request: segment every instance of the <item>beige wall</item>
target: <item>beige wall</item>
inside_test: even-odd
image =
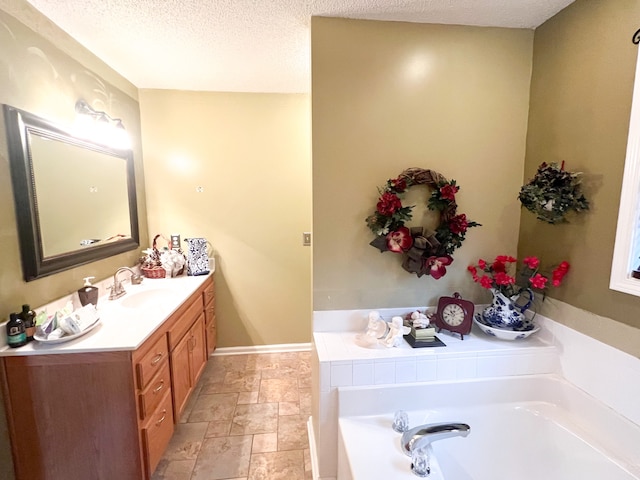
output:
[[[535,30],[531,100],[524,180],[531,178],[540,162],[565,162],[568,170],[583,171],[586,195],[592,204],[589,212],[573,218],[570,224],[551,226],[536,220],[533,214],[523,210],[518,251],[520,255],[539,254],[549,263],[566,259],[573,265],[566,286],[551,294],[562,303],[548,302],[543,313],[551,310],[552,316],[583,332],[640,356],[640,347],[636,346],[633,352],[625,346],[629,331],[606,319],[588,320],[592,317],[574,309],[557,307],[564,303],[636,328],[640,327],[640,298],[613,291],[608,288],[625,156],[635,68],[638,47],[631,42],[631,35],[639,28],[640,4],[637,0],[620,0],[613,2],[598,2],[579,0]]]
[[[471,300],[488,301],[487,294],[472,283],[465,268],[480,256],[516,253],[520,208],[516,200],[523,174],[533,36],[530,30],[467,27],[349,20],[332,18],[312,18],[313,227],[315,238],[313,257],[314,310],[433,305],[439,296],[457,291]],[[447,275],[438,281],[430,277],[417,278],[405,272],[394,253],[380,253],[368,244],[373,238],[364,221],[375,209],[377,188],[409,166],[432,169],[457,182],[461,188],[457,198],[460,211],[484,226],[469,230],[463,247],[457,250]],[[426,188],[421,198],[426,201]]]
[[[220,347],[310,342],[311,282],[311,248],[302,246],[302,232],[311,230],[310,160],[310,104],[308,95],[190,92],[155,90],[140,90],[149,228],[151,233],[180,233],[183,237],[206,237],[215,248],[218,334]],[[205,189],[202,193],[195,192],[198,185]]]
[[[134,87],[22,0],[1,0],[0,8],[0,103],[11,105],[50,119],[62,125],[69,125],[73,119],[76,99],[83,98],[95,106],[104,105],[104,109],[113,116],[121,118],[134,139],[140,224],[142,237],[147,238],[144,184],[139,137],[140,127],[139,110]],[[10,175],[4,121],[0,120],[0,179],[0,250],[0,321],[5,320],[10,312],[19,310],[22,303],[38,306],[75,291],[82,285],[82,277],[92,275],[100,279],[112,274],[119,266],[134,264],[139,252],[126,253],[27,283],[22,280],[16,221]],[[0,478],[11,479],[13,475],[4,411],[0,411]],[[60,182],[63,186],[67,172],[60,172]]]

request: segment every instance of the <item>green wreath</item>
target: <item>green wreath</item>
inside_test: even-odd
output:
[[[446,274],[446,266],[451,264],[453,260],[452,253],[462,245],[468,228],[480,226],[477,222],[468,220],[464,213],[458,214],[455,196],[459,189],[454,180],[449,181],[438,172],[417,168],[410,168],[403,171],[397,178],[388,180],[383,188],[378,188],[380,195],[374,213],[366,218],[366,224],[377,237],[369,244],[383,252],[390,251],[403,256],[402,267],[407,271],[418,276],[430,275],[437,280]],[[425,185],[433,189],[426,205],[431,210],[439,212],[440,216],[439,224],[434,231],[421,227],[407,228],[404,223],[411,220],[414,206],[403,206],[400,197],[409,188],[418,185]]]
[[[589,204],[582,192],[581,187],[580,172],[569,172],[564,170],[564,161],[559,165],[555,163],[543,163],[539,166],[535,176],[526,184],[522,186],[519,195],[519,199],[524,207],[536,215],[537,219],[550,224],[565,223],[569,221],[565,218],[570,211],[578,213],[589,209]]]

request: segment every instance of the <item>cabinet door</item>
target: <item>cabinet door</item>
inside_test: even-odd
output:
[[[190,371],[192,383],[194,386],[203,370],[207,360],[207,351],[204,316],[202,314],[194,324],[190,332],[191,338],[190,363]]]
[[[215,316],[213,316],[210,321],[207,322],[205,326],[206,331],[207,351],[207,355],[211,355],[214,351],[216,347],[217,337],[217,332],[216,327]]]
[[[175,422],[179,421],[181,412],[183,411],[191,389],[192,384],[189,363],[190,352],[191,336],[188,332],[177,345],[171,354],[171,370],[174,416]]]

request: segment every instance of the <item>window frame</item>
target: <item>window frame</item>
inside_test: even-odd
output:
[[[640,297],[640,280],[631,276],[632,271],[640,266],[640,212],[640,53],[637,59],[627,146],[616,233],[609,288],[618,291]]]

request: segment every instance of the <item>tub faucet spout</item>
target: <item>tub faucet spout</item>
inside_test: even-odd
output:
[[[415,427],[403,433],[401,440],[402,451],[410,457],[412,450],[425,447],[431,443],[439,440],[459,436],[466,437],[470,432],[470,425],[462,423],[440,423],[436,424],[427,424]]]

